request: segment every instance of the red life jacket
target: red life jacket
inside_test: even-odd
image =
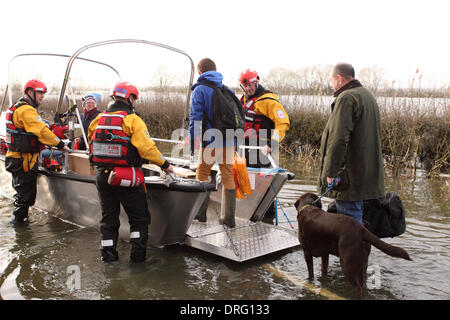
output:
[[[136,148],[130,143],[130,137],[125,134],[122,127],[124,117],[130,113],[123,111],[116,113],[109,113],[105,110],[100,116],[97,126],[92,136],[90,144],[90,161],[98,166],[105,166],[109,167],[118,166],[140,166],[143,162]]]
[[[254,97],[246,102],[244,105],[243,100],[243,96],[240,101],[243,103],[243,107],[246,113],[245,116],[245,127],[244,129],[245,133],[245,137],[259,137],[259,130],[264,129],[271,130],[275,128],[274,122],[269,118],[265,116],[260,114],[256,114],[254,110],[256,102],[267,99],[271,99],[276,100],[270,97],[266,98],[259,99],[259,97]],[[271,93],[270,91],[266,91],[263,93]]]
[[[21,98],[16,104],[12,106],[7,110],[6,117],[6,133],[5,140],[9,151],[15,152],[28,153],[36,153],[40,152],[42,145],[39,141],[37,136],[31,133],[25,131],[25,129],[16,127],[13,121],[13,117],[15,110],[25,105],[30,105],[25,99]]]

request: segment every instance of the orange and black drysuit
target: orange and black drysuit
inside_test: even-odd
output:
[[[39,153],[44,145],[55,146],[59,148],[63,148],[64,144],[48,127],[38,114],[37,109],[31,101],[25,98],[20,98],[17,103],[9,108],[6,114],[6,141],[8,148],[5,161],[5,167],[7,171],[11,172],[13,179],[12,184],[16,192],[14,204],[15,209],[13,213],[15,221],[24,221],[28,216],[28,208],[35,203],[36,196],[38,161]]]
[[[148,210],[147,198],[144,185],[133,187],[112,186],[108,182],[108,178],[112,170],[118,166],[139,168],[147,160],[165,169],[170,165],[161,154],[149,135],[147,127],[142,119],[132,111],[132,108],[122,101],[114,101],[106,111],[97,116],[90,125],[88,131],[88,137],[90,148],[90,159],[97,167],[96,185],[102,210],[102,217],[100,225],[102,236],[102,258],[105,262],[118,260],[118,255],[116,248],[118,238],[120,206],[121,203],[129,218],[130,227],[131,261],[138,262],[145,260],[148,235],[148,226],[150,222],[150,214]]]
[[[245,118],[245,145],[260,146],[269,145],[272,149],[283,140],[290,126],[290,123],[288,115],[281,104],[277,96],[260,85],[259,85],[254,95],[249,97],[246,95],[241,96],[241,102],[246,113]],[[253,167],[262,167],[271,166],[267,158],[260,152],[254,154],[258,157],[250,157],[251,151],[246,150],[245,154],[248,166]]]

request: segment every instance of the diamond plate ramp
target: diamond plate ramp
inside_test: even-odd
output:
[[[205,223],[193,222],[187,233],[185,244],[198,249],[230,259],[236,261],[241,262],[300,245],[296,232],[276,226],[261,222],[252,222],[248,220],[236,218],[236,227],[227,230],[216,220]]]

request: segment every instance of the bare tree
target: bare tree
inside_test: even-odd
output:
[[[316,65],[314,66],[307,67],[295,71],[283,68],[276,68],[271,70],[264,78],[265,85],[272,90],[276,91],[283,94],[327,94],[329,90],[328,80],[332,65]]]
[[[165,66],[159,66],[153,74],[152,76],[151,85],[155,87],[156,87],[157,90],[161,90],[162,91],[166,89],[173,84],[176,79],[175,75],[169,72],[168,68]]]
[[[264,85],[273,90],[279,92],[277,93],[289,94],[290,88],[291,83],[294,76],[294,71],[283,68],[275,68],[270,70],[268,74],[264,78]]]
[[[362,68],[359,72],[357,77],[361,83],[374,93],[377,93],[384,89],[388,87],[388,83],[384,78],[384,73],[383,69],[375,65],[374,66]]]

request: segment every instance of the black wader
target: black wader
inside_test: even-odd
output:
[[[119,218],[120,212],[120,205],[122,205],[129,219],[131,251],[130,258],[132,262],[140,262],[145,261],[148,236],[148,226],[150,223],[150,214],[148,210],[147,199],[145,189],[143,185],[136,187],[127,187],[113,186],[109,185],[107,181],[111,169],[97,168],[96,182],[102,211],[102,218],[100,224],[100,229],[102,236],[102,247],[101,252],[103,261],[108,262],[118,260],[118,254],[116,249],[118,238],[120,222]]]
[[[12,185],[16,193],[14,196],[14,209],[13,213],[15,222],[24,222],[28,217],[29,206],[34,206],[37,192],[37,162],[30,172],[25,172],[23,168],[23,160],[21,159],[7,157],[5,160],[5,167],[12,175]]]

